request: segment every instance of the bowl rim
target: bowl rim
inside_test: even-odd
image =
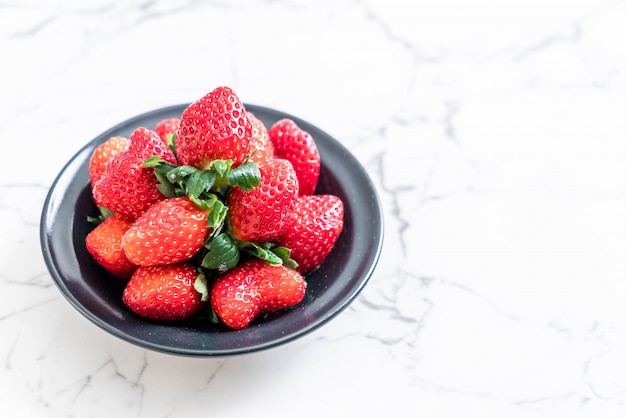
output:
[[[271,115],[275,118],[290,118],[303,129],[315,135],[322,158],[323,170],[326,158],[342,164],[333,170],[343,170],[343,174],[350,174],[348,170],[355,170],[353,174],[344,176],[346,181],[356,181],[353,175],[358,176],[360,192],[367,191],[369,204],[367,212],[371,237],[360,244],[368,258],[358,267],[360,275],[352,287],[326,310],[315,312],[319,315],[310,323],[294,331],[284,332],[272,339],[242,346],[223,349],[209,349],[180,347],[155,342],[114,327],[86,306],[80,298],[74,293],[64,277],[66,273],[58,258],[72,256],[55,254],[53,248],[58,230],[53,227],[60,222],[60,226],[66,228],[63,242],[69,242],[67,234],[71,227],[70,220],[59,217],[60,206],[67,206],[63,199],[66,195],[63,191],[70,187],[76,187],[74,176],[82,170],[83,174],[90,155],[95,147],[109,137],[141,125],[143,121],[158,119],[167,114],[180,114],[190,103],[184,103],[159,108],[138,115],[121,122],[101,133],[81,147],[64,165],[52,183],[43,204],[40,221],[40,243],[43,257],[48,270],[57,287],[74,308],[93,323],[108,333],[137,346],[163,353],[186,356],[203,357],[224,356],[248,353],[267,349],[278,346],[303,336],[317,329],[335,317],[352,303],[370,279],[378,263],[383,246],[384,228],[383,211],[376,187],[362,165],[344,145],[333,137],[310,123],[293,115],[263,106],[244,103],[246,110],[256,115]],[[359,199],[350,192],[349,199],[355,199],[354,206]],[[329,150],[334,152],[330,158]],[[74,191],[75,196],[80,191]]]

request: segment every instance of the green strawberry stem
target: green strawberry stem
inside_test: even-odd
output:
[[[248,162],[225,172],[225,176],[228,180],[229,184],[238,186],[245,191],[249,191],[256,187],[258,187],[260,183],[260,171],[257,163],[253,162]]]
[[[208,300],[209,296],[209,288],[207,279],[204,273],[200,269],[194,283],[194,288],[201,296],[201,300],[204,302]]]
[[[241,253],[261,259],[272,265],[284,265],[295,270],[298,266],[297,262],[290,257],[291,251],[285,247],[277,247],[272,243],[265,243],[261,244],[250,242],[237,241],[227,231],[209,239],[205,246],[206,251],[202,257],[201,266],[207,269],[223,272],[235,267],[243,257]]]
[[[268,246],[259,244],[252,242],[240,242],[240,248],[247,253],[255,257],[265,260],[268,264],[273,265],[282,265],[283,261],[280,257],[273,252],[271,250]]]
[[[95,217],[89,216],[87,218],[88,223],[95,225],[97,225],[101,224],[104,220],[111,216],[114,212],[103,206],[98,206],[99,211],[99,215]]]
[[[226,271],[234,267],[239,263],[240,257],[240,252],[230,235],[226,233],[222,233],[211,240],[204,246],[208,250],[202,259],[201,266],[208,269],[216,270],[220,272]]]
[[[176,148],[175,144],[176,140],[176,133],[171,133],[166,135],[166,144],[168,148],[173,154],[176,160],[178,161],[178,158],[176,154]]]
[[[282,260],[282,264],[294,270],[298,269],[298,264],[295,260],[291,258],[291,251],[289,248],[282,246],[272,248],[272,252],[278,256]]]
[[[284,265],[295,270],[298,266],[298,263],[290,257],[291,251],[285,247],[275,247],[275,243],[266,243],[260,244],[252,242],[240,242],[239,245],[240,250],[245,252],[252,256],[262,259],[271,265]]]
[[[232,169],[233,160],[219,160],[213,161],[208,169],[203,170],[187,165],[180,166],[166,162],[161,156],[152,156],[145,160],[142,167],[147,168],[153,168],[156,176],[163,189],[159,189],[164,196],[171,197],[185,195],[198,197],[204,192],[212,191],[223,194],[227,188],[237,186],[245,191],[249,191],[260,184],[260,172],[257,163],[247,162]]]

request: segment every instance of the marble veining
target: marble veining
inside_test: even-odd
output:
[[[0,84],[0,134],[5,158],[0,183],[0,369],[0,415],[39,417],[239,417],[247,415],[450,417],[623,417],[626,412],[626,156],[625,30],[626,0],[475,1],[325,0],[313,3],[291,0],[78,2],[29,0],[0,2],[0,48],[5,59]],[[193,101],[221,83],[232,86],[246,102],[275,108],[308,120],[340,140],[361,161],[377,187],[385,215],[385,246],[375,274],[357,299],[335,320],[297,341],[260,353],[217,359],[183,358],[147,351],[112,337],[83,318],[62,296],[46,271],[39,244],[39,223],[46,192],[63,166],[85,143],[119,121],[159,107]]]

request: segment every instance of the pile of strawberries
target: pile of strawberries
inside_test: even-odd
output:
[[[90,160],[89,172],[94,201],[100,209],[100,216],[89,219],[97,225],[86,237],[86,248],[98,263],[114,276],[127,282],[121,299],[130,310],[148,319],[160,321],[182,321],[208,311],[215,320],[233,329],[243,329],[263,313],[273,312],[297,305],[306,296],[306,275],[319,267],[332,249],[343,228],[344,205],[336,195],[314,195],[320,172],[320,157],[314,138],[290,119],[282,119],[269,128],[247,110],[233,90],[227,87],[218,87],[185,109],[180,117],[162,120],[152,129],[138,126],[129,137],[111,137],[95,149]]]

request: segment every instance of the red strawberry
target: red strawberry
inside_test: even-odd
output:
[[[275,157],[289,160],[292,164],[296,172],[300,186],[299,195],[313,195],[318,181],[320,170],[320,155],[316,144],[312,136],[307,132],[303,130],[291,119],[282,119],[274,124],[268,131],[269,136],[275,148]]]
[[[167,118],[158,122],[155,126],[154,130],[164,143],[169,146],[172,142],[173,137],[175,136],[178,130],[180,123],[180,118]]]
[[[152,204],[165,198],[157,188],[158,181],[155,176],[152,168],[146,168],[140,167],[146,159],[152,156],[159,155],[165,160],[171,163],[175,163],[174,155],[160,139],[155,132],[144,128],[138,128],[129,136],[130,144],[127,150],[113,157],[109,162],[101,178],[93,185],[93,194],[96,204],[134,219],[138,217]]]
[[[249,325],[260,312],[261,308],[261,300],[260,295],[254,283],[254,278],[248,274],[247,270],[244,264],[240,264],[223,275],[218,278],[211,289],[210,298],[211,307],[223,323],[229,327],[235,329],[242,329]]]
[[[291,214],[286,222],[284,232],[277,241],[277,245],[286,247],[291,250],[291,258],[299,264],[297,270],[302,274],[306,274],[318,268],[330,252],[343,229],[344,208],[343,203],[336,195],[311,195],[299,197]]]
[[[259,259],[250,259],[249,264],[256,271],[255,276],[256,285],[261,295],[261,312],[274,312],[298,304],[304,297],[306,290],[306,283],[302,275],[290,268],[280,265],[277,266],[269,265],[264,261]]]
[[[90,159],[89,166],[89,171],[90,181],[92,186],[99,180],[103,173],[106,165],[114,156],[124,151],[128,148],[130,142],[126,137],[115,136],[109,138],[103,143],[96,147]]]
[[[249,152],[251,156],[250,161],[259,163],[265,161],[274,157],[274,147],[269,138],[268,132],[266,127],[260,119],[256,118],[252,113],[248,112],[248,118],[252,125],[252,134],[249,148]]]
[[[300,303],[304,297],[306,289],[306,283],[299,273],[284,266],[272,266],[259,259],[253,258],[247,260],[219,277],[211,289],[211,306],[222,322],[229,327],[235,329],[241,329],[247,327],[261,312],[274,312]]]
[[[127,257],[134,263],[141,266],[176,263],[190,259],[202,248],[210,230],[206,223],[207,219],[207,214],[186,197],[176,197],[159,201],[148,208],[132,225],[125,234],[122,241],[122,247]]]
[[[188,107],[182,112],[180,125],[176,139],[176,152],[180,165],[189,165],[202,169],[208,169],[214,160],[233,160],[233,168],[242,163],[247,156],[251,137],[252,127],[243,104],[233,90],[227,87],[218,87]]]
[[[126,256],[121,246],[122,238],[131,225],[132,221],[119,214],[113,214],[107,218],[89,233],[86,238],[85,242],[87,250],[100,265],[113,275],[121,279],[129,279],[137,268],[138,266],[130,261]]]
[[[185,262],[181,263],[155,266],[142,266],[137,269],[125,287],[122,298],[124,304],[137,314],[146,318],[154,320],[172,321],[189,319],[199,312],[205,304],[200,293],[194,287],[198,274],[193,265]]]
[[[259,186],[247,192],[235,185],[228,197],[228,203],[230,220],[233,236],[240,241],[254,241],[258,243],[270,242],[274,240],[282,233],[285,221],[291,212],[298,195],[298,181],[294,169],[289,161],[282,159],[274,159],[258,165],[261,177]]]

